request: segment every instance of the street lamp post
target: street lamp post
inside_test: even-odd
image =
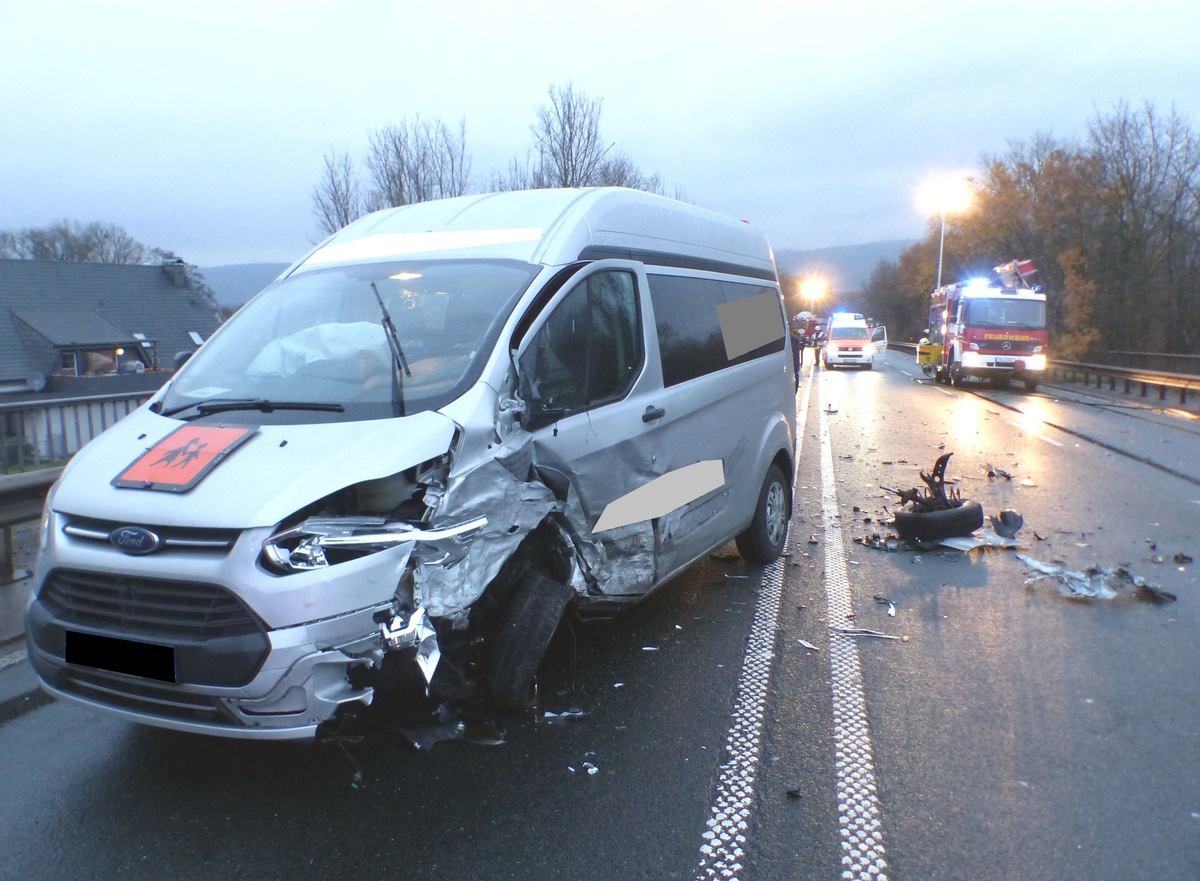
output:
[[[971,201],[973,180],[968,177],[947,177],[927,184],[921,188],[920,199],[923,209],[928,212],[936,211],[939,217],[940,228],[937,278],[936,288],[940,288],[942,284],[946,222],[947,213],[959,213],[967,209]]]

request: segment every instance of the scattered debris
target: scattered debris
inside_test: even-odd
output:
[[[988,478],[998,478],[1008,480],[1012,480],[1014,475],[1002,469],[995,468],[988,462],[985,467],[985,473]]]
[[[802,798],[802,792],[798,787],[788,788],[785,792],[788,798],[794,799],[798,799]]]
[[[892,640],[901,640],[903,637],[887,634],[879,631],[866,628],[856,627],[831,627],[830,631],[835,634],[847,636],[854,636],[871,637]]]
[[[1176,564],[1185,565],[1194,562],[1192,557],[1183,553],[1176,553],[1173,558],[1173,560]]]
[[[801,638],[797,638],[797,640],[803,648],[813,651],[820,651],[819,647]]]
[[[874,599],[877,604],[887,606],[887,614],[891,617],[895,617],[896,613],[895,603],[888,598],[880,595],[874,595]]]
[[[1042,562],[1018,552],[1017,556],[1034,574],[1025,580],[1028,585],[1047,578],[1057,579],[1059,592],[1064,596],[1075,598],[1113,599],[1121,587],[1132,585],[1136,590],[1139,597],[1158,603],[1176,601],[1176,595],[1131,573],[1124,567],[1103,567],[1093,566],[1081,571],[1068,569],[1063,565]]]
[[[428,752],[439,743],[454,740],[462,740],[479,746],[497,746],[505,743],[505,730],[499,723],[489,720],[473,719],[455,721],[427,727],[401,730],[399,734],[418,750]]]
[[[1025,478],[1019,481],[1019,485],[1024,487],[1033,488],[1037,486],[1035,482],[1028,478]]]
[[[999,548],[1004,549],[1019,548],[1025,545],[1017,538],[1001,535],[991,529],[985,529],[968,535],[952,537],[941,540],[939,545],[964,552],[968,552],[983,548]]]

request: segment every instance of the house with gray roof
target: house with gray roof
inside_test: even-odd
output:
[[[212,296],[194,286],[182,260],[153,265],[110,264],[0,259],[0,394],[17,394],[41,391],[57,377],[97,376],[117,373],[171,371],[178,353],[192,351],[216,329],[220,322]]]

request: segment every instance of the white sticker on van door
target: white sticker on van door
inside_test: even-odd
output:
[[[762,346],[776,342],[784,336],[784,327],[777,294],[772,291],[763,294],[716,305],[727,357],[731,361]]]
[[[592,534],[663,516],[725,485],[722,460],[705,460],[664,474],[608,504],[592,530]]]

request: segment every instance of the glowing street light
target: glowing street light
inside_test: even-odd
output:
[[[940,237],[936,288],[941,288],[943,265],[946,215],[960,213],[966,210],[971,204],[974,180],[968,177],[943,177],[923,185],[918,195],[919,204],[923,213],[937,213],[940,218]]]
[[[816,301],[823,299],[827,293],[828,285],[823,279],[817,278],[810,278],[804,280],[801,285],[801,297],[808,300],[810,313],[815,314],[815,307]]]

